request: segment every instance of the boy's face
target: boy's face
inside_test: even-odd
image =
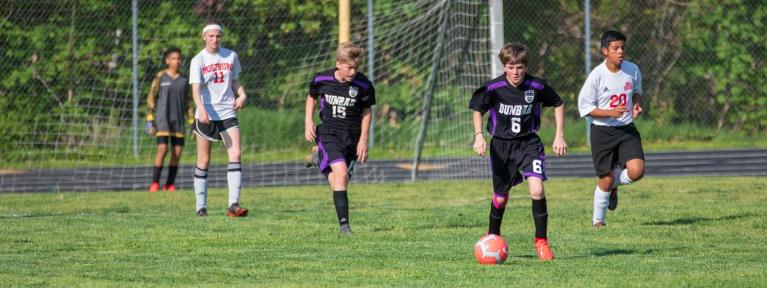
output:
[[[165,63],[168,67],[169,69],[173,70],[177,70],[180,66],[182,60],[180,54],[176,52],[171,52],[165,59]]]
[[[336,75],[341,82],[349,82],[353,80],[357,72],[357,67],[346,63],[342,63],[337,61],[336,64]]]
[[[526,65],[520,63],[514,64],[508,63],[504,65],[504,71],[506,75],[507,79],[511,84],[515,86],[519,85],[522,81],[526,72]]]
[[[609,42],[608,47],[602,48],[602,52],[606,58],[607,61],[611,63],[616,65],[620,65],[624,58],[624,46],[625,42],[622,40],[618,40]]]
[[[221,39],[221,31],[216,29],[205,32],[203,36],[206,46],[206,48],[214,49],[214,50],[219,48],[219,44]]]

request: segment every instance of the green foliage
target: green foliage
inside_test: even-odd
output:
[[[0,194],[0,214],[5,232],[0,234],[0,283],[10,287],[24,286],[90,287],[94,286],[217,287],[327,287],[409,286],[426,287],[680,287],[758,287],[767,282],[767,249],[764,244],[767,227],[767,179],[756,177],[650,177],[622,189],[620,208],[608,215],[608,228],[595,229],[590,226],[592,195],[595,179],[570,179],[552,178],[545,182],[549,213],[549,242],[557,259],[551,262],[539,262],[535,254],[529,195],[525,189],[512,189],[502,229],[511,253],[507,263],[495,266],[479,266],[473,258],[473,244],[487,231],[488,209],[492,190],[490,180],[356,185],[349,187],[352,236],[341,238],[328,186],[269,188],[245,188],[241,195],[241,205],[252,209],[248,218],[235,219],[224,216],[227,199],[226,189],[212,189],[209,193],[209,217],[200,220],[194,216],[195,193],[187,189],[174,193],[117,192],[79,193]]]

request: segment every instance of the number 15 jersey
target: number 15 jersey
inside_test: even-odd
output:
[[[371,82],[362,73],[357,72],[351,82],[342,83],[335,78],[335,69],[331,69],[315,75],[309,85],[309,96],[319,101],[320,107],[320,116],[322,123],[333,128],[348,129],[357,132],[361,131],[362,115],[363,109],[368,108],[376,104],[375,91]]]
[[[504,139],[512,139],[525,137],[536,133],[540,127],[541,107],[557,107],[563,104],[562,100],[552,87],[548,86],[544,80],[527,74],[517,87],[512,86],[507,80],[504,74],[485,84],[475,91],[468,107],[483,114],[489,111],[490,115],[487,124],[487,130],[494,137]]]
[[[612,126],[614,127],[627,125],[633,122],[633,94],[642,94],[641,74],[637,65],[629,61],[623,60],[619,72],[615,73],[609,71],[604,61],[592,70],[584,84],[579,94],[578,101],[578,105],[580,116],[584,117],[596,109],[612,110],[614,108],[621,105],[625,105],[627,110],[620,118],[614,118],[608,117],[602,118],[592,117],[592,124],[602,126]]]

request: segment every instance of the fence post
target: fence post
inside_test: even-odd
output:
[[[133,133],[133,149],[134,157],[138,158],[139,154],[138,143],[138,108],[139,104],[138,87],[138,45],[137,36],[138,30],[137,26],[138,18],[138,0],[132,0],[132,52],[133,56],[132,61],[132,83],[133,105],[132,117]]]
[[[368,25],[367,29],[368,35],[368,72],[368,77],[371,82],[375,83],[375,58],[374,25],[373,4],[373,0],[368,0]],[[375,104],[371,108],[371,124],[369,128],[368,149],[372,149],[374,144],[375,118]]]

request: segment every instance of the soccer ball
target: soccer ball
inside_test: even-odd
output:
[[[488,234],[479,239],[479,241],[475,244],[474,253],[475,257],[480,264],[486,265],[501,264],[507,259],[509,254],[508,247],[505,241],[500,235]]]

